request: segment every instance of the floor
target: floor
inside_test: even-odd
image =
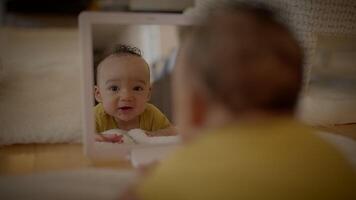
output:
[[[127,161],[94,161],[90,160],[84,156],[83,149],[81,144],[18,144],[16,145],[6,146],[0,147],[0,175],[19,175],[39,172],[54,171],[74,169],[95,168],[105,168],[126,169],[130,169],[132,165]]]

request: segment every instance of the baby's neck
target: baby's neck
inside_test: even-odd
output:
[[[206,117],[205,126],[206,127],[212,128],[221,126],[226,124],[233,123],[238,123],[236,122],[244,123],[255,122],[253,123],[259,122],[263,122],[269,119],[274,118],[288,118],[293,117],[293,110],[282,111],[278,111],[272,112],[274,111],[255,110],[251,109],[246,111],[241,111],[240,113],[236,114],[233,113],[229,111],[225,108],[218,104],[213,104],[215,105],[211,105]]]
[[[137,117],[129,121],[123,121],[119,119],[115,119],[117,125],[119,129],[125,130],[127,131],[132,129],[139,128],[139,117]]]

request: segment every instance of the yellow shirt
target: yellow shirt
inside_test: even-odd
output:
[[[219,199],[223,200],[236,199],[246,200],[257,199],[271,199],[275,200],[284,199],[292,200],[345,199],[356,199],[356,182],[355,172],[349,164],[336,150],[312,133],[312,131],[292,120],[277,120],[264,124],[234,125],[212,131],[201,138],[177,151],[174,155],[162,162],[140,186],[138,190],[138,196],[144,200],[159,200],[163,199],[178,200],[214,200]]]
[[[166,128],[170,126],[170,122],[160,110],[153,105],[148,103],[147,103],[146,107],[144,111],[139,117],[139,128],[144,130],[147,131],[155,131]],[[107,130],[118,128],[117,124],[114,118],[111,116],[105,113],[102,103],[100,103],[95,106],[95,112],[96,130],[99,134],[100,133]]]

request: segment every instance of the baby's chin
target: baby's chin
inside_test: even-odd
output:
[[[124,111],[120,110],[119,111],[115,113],[116,119],[124,122],[127,122],[138,119],[140,115],[144,112],[144,109],[142,110],[135,108],[133,109],[128,110]]]
[[[124,122],[128,122],[133,120],[138,119],[139,115],[131,115],[133,116],[127,115],[129,116],[125,115],[119,115],[115,118],[117,119]]]

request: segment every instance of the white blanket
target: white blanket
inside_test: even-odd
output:
[[[142,129],[133,129],[129,131],[125,131],[120,129],[113,129],[102,132],[101,134],[106,135],[122,135],[123,137],[123,143],[126,144],[176,144],[180,142],[181,138],[178,136],[147,136],[145,133]]]

